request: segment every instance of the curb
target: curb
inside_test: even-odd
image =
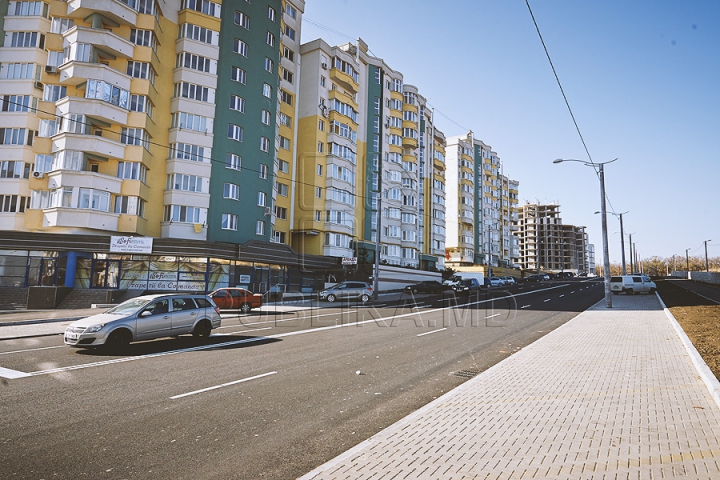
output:
[[[661,299],[660,295],[656,291],[656,295],[667,317],[675,329],[678,335],[689,354],[700,376],[708,389],[716,404],[720,407],[720,383],[703,359],[680,325]]]

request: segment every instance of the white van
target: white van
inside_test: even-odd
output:
[[[647,275],[641,274],[629,275],[615,276],[611,277],[610,285],[610,289],[613,294],[618,294],[624,291],[626,294],[645,293],[654,293],[657,289],[656,285]]]
[[[460,284],[464,280],[476,279],[480,286],[486,286],[484,274],[481,272],[467,272],[459,271],[450,279],[442,283],[451,287],[454,287]]]

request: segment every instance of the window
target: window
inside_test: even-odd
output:
[[[287,138],[283,136],[279,136],[279,148],[282,149],[286,150],[290,150],[290,140]]]
[[[287,219],[287,209],[288,208],[275,206],[274,210],[276,218],[283,220]]]
[[[240,189],[238,185],[231,183],[225,183],[223,191],[223,197],[227,199],[240,200]]]
[[[8,9],[8,16],[42,16],[48,19],[48,5],[41,1],[19,1],[12,5]]]
[[[212,130],[212,119],[203,116],[191,114],[186,112],[176,112],[171,115],[171,128],[182,128],[204,133],[208,131]]]
[[[294,62],[294,51],[289,48],[285,46],[284,48],[283,46],[283,57],[287,58],[290,62]]]
[[[149,150],[149,137],[144,129],[138,128],[122,128],[120,140],[122,144],[130,145],[143,146],[144,148]]]
[[[296,9],[289,4],[286,4],[285,9],[285,13],[293,19],[296,19],[296,15],[297,13]]]
[[[221,229],[228,230],[237,230],[238,226],[238,216],[234,214],[223,213],[221,221]]]
[[[233,153],[229,153],[225,155],[225,168],[228,168],[232,170],[240,170],[242,163],[242,159],[240,156]]]
[[[244,113],[245,107],[245,100],[241,97],[234,95],[230,95],[230,103],[229,107],[231,110],[235,110]]]
[[[215,31],[196,25],[185,23],[180,26],[179,33],[179,38],[186,38],[198,41],[200,42],[217,46],[219,43],[219,33]]]
[[[262,123],[266,125],[270,125],[270,121],[271,115],[267,110],[262,110],[261,113],[261,119]]]
[[[139,46],[146,46],[151,47],[155,51],[157,51],[157,43],[152,31],[150,30],[131,29],[130,34],[130,41],[135,44]]]
[[[267,179],[268,175],[268,166],[264,164],[259,164],[258,175],[259,173],[259,178],[263,179]]]
[[[0,213],[23,213],[27,207],[28,209],[30,205],[30,198],[17,195],[0,195]]]
[[[136,162],[118,162],[118,170],[117,177],[122,179],[146,181],[147,168],[142,163]]]
[[[144,218],[145,202],[142,198],[135,196],[116,196],[115,201],[114,213],[120,214],[135,215]]]
[[[183,0],[182,5],[182,9],[188,9],[197,11],[220,19],[221,9],[221,5],[217,3],[207,0]]]
[[[165,208],[164,221],[186,223],[201,223],[200,219],[201,217],[206,217],[207,209],[188,206],[176,205],[166,205]]]
[[[246,29],[249,29],[249,18],[245,13],[238,11],[236,11],[234,17],[234,23],[239,26],[240,26]]]
[[[203,192],[207,192],[208,188],[204,186],[209,184],[208,179],[194,175],[181,174],[169,174],[167,177],[167,190],[176,190],[201,193]]]
[[[274,46],[275,44],[275,37],[271,32],[267,31],[266,34],[266,43],[270,46]]]
[[[282,160],[278,160],[278,171],[284,173],[289,173],[289,163],[286,161]]]
[[[292,105],[293,103],[293,99],[292,95],[287,92],[286,91],[281,89],[280,92],[280,97],[281,101],[288,104],[288,105]]]
[[[295,41],[296,34],[294,29],[287,25],[285,25],[284,30],[284,35],[290,39],[291,40]]]
[[[325,131],[325,121],[323,120],[319,120],[318,125],[318,129],[321,131]]]
[[[275,22],[276,15],[276,11],[271,7],[268,7],[268,18],[273,22]]]
[[[176,68],[187,68],[207,73],[216,73],[217,67],[217,61],[201,56],[185,52],[183,52],[177,55]],[[128,62],[132,64],[136,62]]]
[[[28,179],[30,170],[30,164],[20,161],[0,161],[0,178],[14,178],[18,179],[23,178]]]
[[[246,84],[246,72],[242,69],[238,67],[234,66],[233,66],[231,70],[231,78],[232,80],[242,84]]]
[[[259,220],[256,223],[256,234],[259,235],[264,235],[265,231],[265,224],[263,221]]]
[[[175,84],[175,97],[187,98],[204,102],[208,102],[213,103],[210,99],[211,90],[214,98],[214,90],[204,86],[186,82],[182,82]]]
[[[260,140],[260,150],[266,153],[270,152],[269,151],[270,143],[269,139],[265,137],[261,137]]]
[[[274,63],[270,58],[266,57],[265,58],[264,63],[264,67],[266,71],[272,73],[274,69]]]
[[[318,164],[317,167],[317,174],[318,176],[322,176],[323,172],[323,165]]]
[[[289,83],[292,84],[294,83],[294,73],[286,69],[283,69],[283,79]]]
[[[233,52],[242,55],[242,56],[247,57],[248,51],[248,44],[243,41],[238,39],[234,39],[233,44]]]
[[[88,209],[109,212],[110,200],[110,193],[106,191],[84,188],[79,188],[78,204],[78,208],[83,209]]]
[[[269,84],[265,83],[264,82],[262,93],[264,97],[271,98],[272,96],[272,88]]]
[[[288,191],[289,189],[287,184],[279,183],[281,182],[276,182],[276,188],[278,195],[284,196],[287,197],[288,195]]]
[[[170,150],[170,158],[175,158],[200,162],[210,161],[205,158],[207,152],[209,158],[209,149],[206,153],[206,147],[196,145],[181,143],[176,143],[171,145]]]
[[[130,101],[129,110],[138,112],[145,113],[150,117],[152,117],[152,104],[147,96],[141,95],[132,94],[130,97]]]
[[[322,188],[320,187],[316,187],[316,198],[320,199],[321,197],[322,199]]]
[[[151,83],[154,84],[155,78],[155,73],[153,69],[149,63],[145,62],[128,61],[126,73],[130,76],[134,78],[145,79],[150,80]]]
[[[2,78],[15,79],[38,79],[39,81],[40,75],[39,66],[32,63],[3,63]]]
[[[243,141],[243,128],[237,125],[232,124],[228,124],[228,138],[236,141],[241,142]]]
[[[0,144],[5,145],[24,145],[27,138],[27,145],[32,145],[32,132],[29,132],[29,136],[25,128],[0,128]]]
[[[284,113],[280,112],[278,115],[278,123],[282,126],[289,127],[287,128],[292,128],[292,117]]]
[[[26,112],[30,111],[35,113],[38,101],[38,99],[29,95],[0,95],[0,110],[8,112]]]
[[[264,192],[260,191],[259,193],[258,191],[257,204],[257,205],[262,207],[266,206],[266,202],[267,194]]]
[[[44,48],[45,42],[45,35],[38,32],[13,32],[11,36],[11,41],[9,46],[20,48]],[[5,46],[8,46],[6,42]]]
[[[45,85],[43,92],[43,101],[50,102],[56,102],[62,98],[65,98],[67,95],[65,86],[53,85]]]

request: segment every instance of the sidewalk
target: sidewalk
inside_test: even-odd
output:
[[[613,295],[613,309],[608,310],[600,303],[519,352],[306,475],[301,479],[492,479],[538,478],[581,479],[720,478],[720,409],[709,389],[720,390],[720,383],[707,371],[701,371],[704,365],[675,322],[664,310],[656,296],[646,295]],[[692,363],[699,360],[700,370]]]

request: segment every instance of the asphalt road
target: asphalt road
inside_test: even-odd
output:
[[[233,478],[296,478],[360,442],[573,318],[603,297],[602,281],[570,280],[491,289],[474,298],[398,295],[369,306],[350,304],[275,314],[224,315],[223,325],[206,343],[187,337],[132,344],[122,357],[64,347],[60,336],[0,341],[0,367],[17,372],[19,377],[0,384],[0,468],[3,478],[158,478],[162,479]]]

